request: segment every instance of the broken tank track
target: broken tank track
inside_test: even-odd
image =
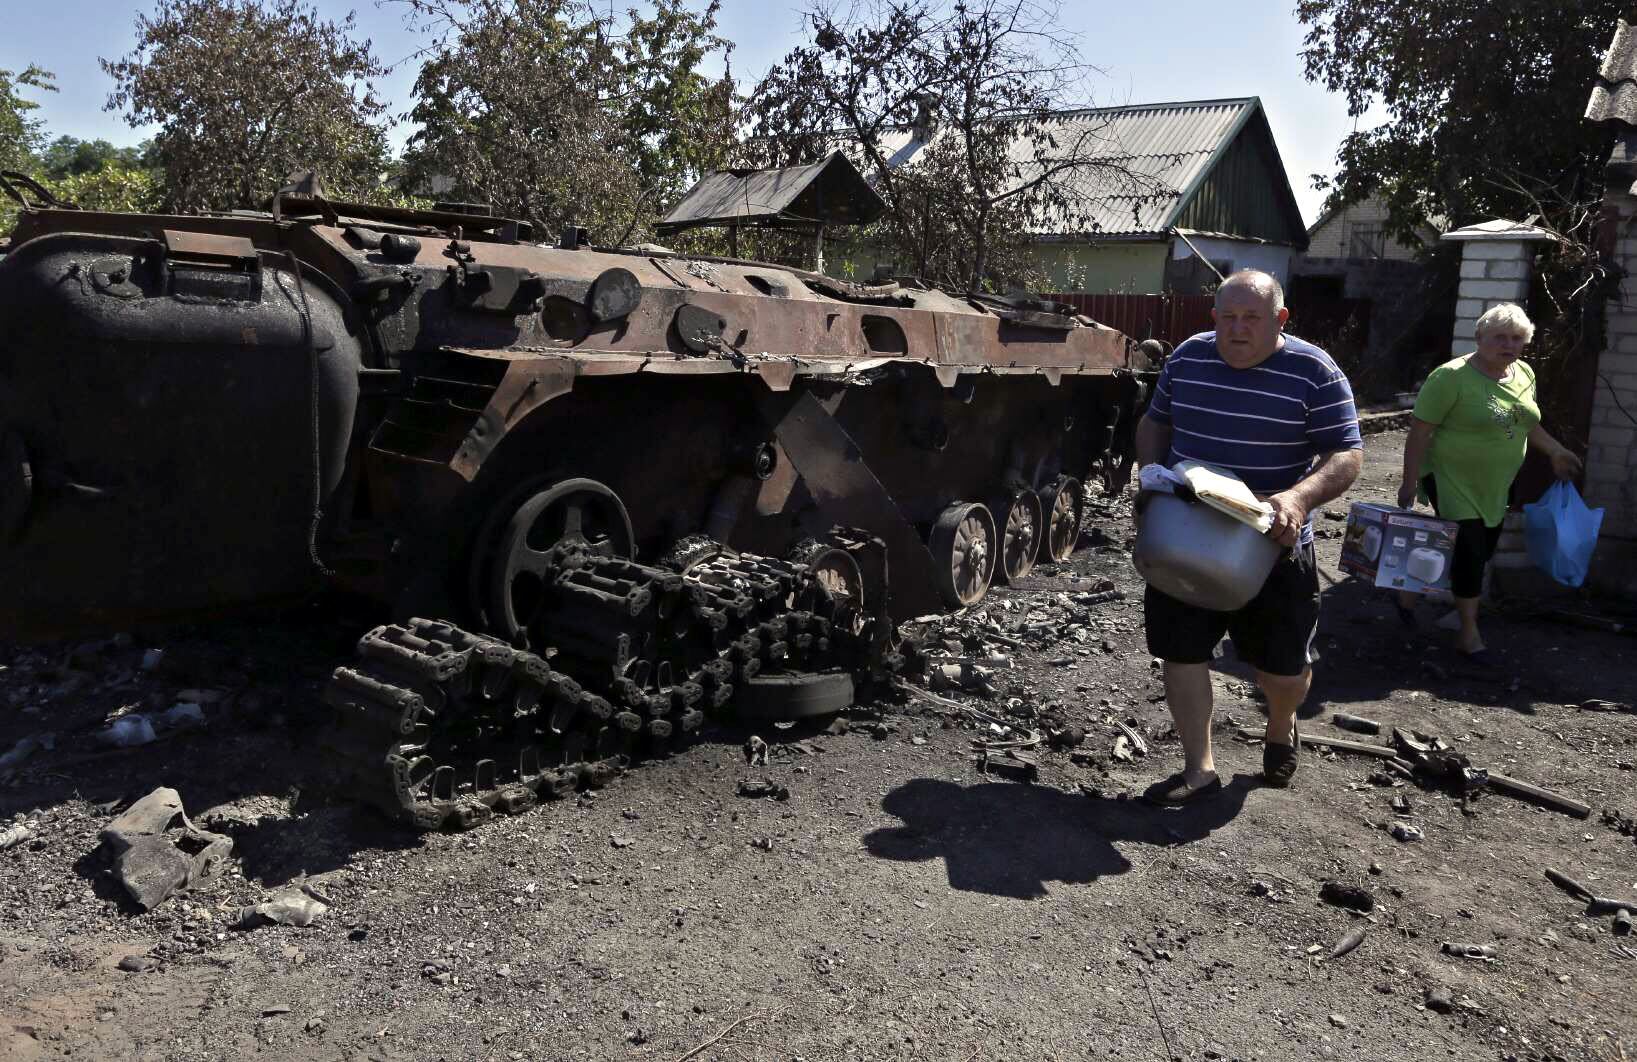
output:
[[[661,568],[566,548],[559,554],[540,613],[529,626],[540,645],[532,652],[440,621],[421,619],[376,628],[359,640],[357,661],[336,669],[323,698],[338,714],[323,744],[340,790],[419,830],[465,829],[576,790],[604,785],[640,756],[666,755],[687,743],[710,711],[729,715],[741,694],[758,719],[793,718],[841,709],[853,700],[852,674],[894,669],[898,657],[878,652],[884,641],[828,574],[806,564],[729,551],[695,538],[678,545]]]

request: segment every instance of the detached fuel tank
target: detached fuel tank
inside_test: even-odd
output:
[[[0,261],[0,635],[119,628],[132,622],[306,592],[320,579],[312,547],[320,512],[340,481],[357,403],[361,348],[328,281],[240,237],[159,228],[148,237],[58,232],[22,242]]]

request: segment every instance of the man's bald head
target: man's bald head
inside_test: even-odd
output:
[[[1216,340],[1219,354],[1229,366],[1238,369],[1253,367],[1271,356],[1283,344],[1282,329],[1288,318],[1281,286],[1275,278],[1264,272],[1249,269],[1236,272],[1224,280],[1216,294],[1212,315],[1216,325]]]
[[[1285,307],[1284,292],[1277,278],[1266,272],[1247,268],[1236,271],[1223,280],[1218,289],[1216,299],[1218,307],[1222,304],[1223,294],[1231,289],[1248,290],[1270,301],[1270,313],[1276,313]]]

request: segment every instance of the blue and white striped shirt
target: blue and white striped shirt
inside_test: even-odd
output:
[[[1235,473],[1259,496],[1286,490],[1303,478],[1321,454],[1363,447],[1353,395],[1348,380],[1326,352],[1295,337],[1286,336],[1283,347],[1262,363],[1247,369],[1233,369],[1219,355],[1214,331],[1193,336],[1175,349],[1161,371],[1146,415],[1172,429],[1168,466],[1187,458]]]

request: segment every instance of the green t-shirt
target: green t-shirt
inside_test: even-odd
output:
[[[1434,475],[1440,514],[1451,521],[1481,518],[1488,527],[1499,526],[1506,513],[1509,488],[1525,456],[1528,435],[1541,419],[1535,396],[1535,371],[1519,359],[1503,381],[1496,381],[1469,364],[1466,356],[1442,364],[1431,373],[1419,392],[1413,412],[1416,419],[1437,425],[1425,462],[1425,470]]]

